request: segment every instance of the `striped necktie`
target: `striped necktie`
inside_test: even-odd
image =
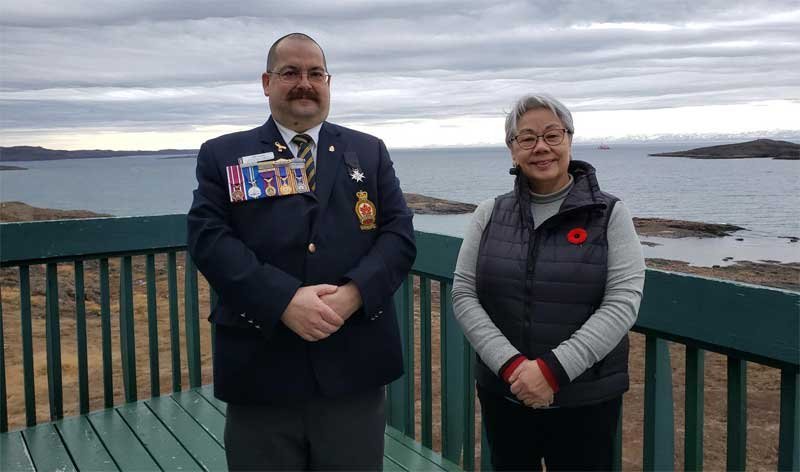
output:
[[[298,157],[304,160],[307,179],[308,179],[309,188],[313,191],[315,191],[316,180],[315,177],[316,173],[314,159],[311,151],[313,140],[309,135],[303,134],[299,134],[292,137],[292,142],[298,145]]]

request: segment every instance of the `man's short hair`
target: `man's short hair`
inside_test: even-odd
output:
[[[313,38],[303,33],[295,32],[282,36],[273,43],[268,52],[266,71],[271,72],[274,65],[277,60],[277,55],[276,50],[280,42],[286,39],[294,39],[311,41],[313,43],[319,48],[322,54],[325,70],[327,71],[327,65],[324,51],[318,43]]]

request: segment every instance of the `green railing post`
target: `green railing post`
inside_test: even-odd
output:
[[[119,301],[120,321],[119,325],[120,333],[120,344],[125,400],[128,403],[137,401],[136,357],[135,350],[135,341],[132,281],[132,261],[130,256],[123,256],[120,261],[120,282]]]
[[[666,341],[651,335],[646,335],[644,422],[644,436],[643,469],[648,471],[655,470],[674,470],[674,429],[672,384],[669,349]]]
[[[426,277],[420,277],[420,381],[421,403],[421,443],[428,448],[432,448],[432,408],[433,398],[432,391],[432,364],[431,301],[431,280]]]
[[[701,471],[703,467],[704,391],[704,350],[687,346],[685,362],[685,429],[684,440],[685,444],[684,457],[685,471]]]
[[[84,266],[82,261],[74,261],[74,280],[75,290],[77,345],[79,396],[79,410],[81,414],[89,413],[88,355],[87,350],[86,317],[85,306]]]
[[[147,297],[148,329],[149,358],[150,364],[150,380],[151,396],[156,397],[160,395],[160,379],[158,333],[157,302],[156,276],[155,265],[155,254],[148,254],[146,257],[146,275]]]
[[[181,391],[181,380],[180,339],[177,279],[177,254],[172,250],[167,257],[167,265],[169,308],[170,334],[172,382],[172,391],[175,392]]]
[[[59,307],[58,280],[57,266],[54,262],[46,265],[46,340],[47,360],[48,388],[50,407],[50,420],[56,420],[63,417],[62,365],[61,358]]]
[[[109,264],[107,258],[102,258],[99,263],[100,275],[101,326],[103,377],[104,401],[105,408],[110,408],[114,405],[113,390],[113,373],[112,358],[111,335],[110,283],[109,278]]]
[[[465,422],[463,442],[464,455],[463,466],[464,470],[469,471],[475,470],[475,393],[474,370],[474,353],[469,343],[464,343],[464,348],[462,352],[463,384],[463,390],[465,395],[464,414]],[[488,454],[488,450],[481,449],[481,454],[483,459],[484,454]]]
[[[21,265],[19,268],[20,292],[20,309],[23,364],[23,371],[25,398],[26,426],[33,426],[36,424],[35,393],[35,380],[33,364],[32,333],[31,308],[30,271],[28,265]]]
[[[414,438],[415,434],[414,404],[415,400],[414,381],[414,312],[413,295],[414,279],[412,275],[408,275],[398,290],[394,293],[394,301],[403,349],[404,376],[389,385],[389,395],[390,405],[388,419],[389,424],[409,437]]]
[[[781,375],[780,428],[779,433],[778,470],[785,471],[791,471],[800,470],[800,374],[794,369],[781,369]]]
[[[727,470],[744,470],[746,466],[747,420],[746,361],[730,356],[729,355],[727,367],[727,459],[726,466]]]
[[[184,293],[185,301],[185,323],[187,358],[190,388],[196,388],[201,386],[200,344],[199,335],[199,326],[198,321],[199,317],[198,298],[198,280],[197,271],[187,250],[185,254],[185,289]]]
[[[406,386],[407,379],[410,374],[408,369],[406,347],[407,329],[406,318],[409,316],[407,298],[408,288],[411,281],[411,277],[406,277],[406,279],[397,290],[393,297],[393,301],[403,347],[404,375],[387,386],[387,423],[394,428],[404,433],[406,432],[406,412],[409,404]]]
[[[403,430],[406,436],[416,439],[415,422],[415,355],[414,357],[415,344],[414,327],[415,323],[414,304],[413,300],[414,296],[414,276],[409,276],[402,295],[406,300],[406,315],[403,319],[403,326],[401,330],[404,334],[403,338],[404,342],[404,353],[405,379],[404,383],[405,387],[404,397],[406,402],[405,409],[403,413],[405,418]]]
[[[442,456],[455,463],[460,463],[463,444],[464,427],[466,419],[463,415],[465,399],[464,384],[464,370],[461,366],[463,353],[465,346],[465,339],[459,326],[454,317],[452,301],[452,284],[448,282],[440,282],[440,308],[441,370]]]

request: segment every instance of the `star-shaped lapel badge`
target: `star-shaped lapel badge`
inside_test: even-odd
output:
[[[359,169],[357,168],[353,168],[355,169],[352,169],[349,175],[352,180],[358,182],[363,182],[363,181],[365,177],[364,173]]]

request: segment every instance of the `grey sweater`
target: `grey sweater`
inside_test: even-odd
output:
[[[608,243],[608,272],[603,302],[582,326],[569,338],[554,349],[555,356],[571,381],[607,355],[620,341],[635,322],[641,300],[645,276],[645,265],[640,242],[634,228],[631,216],[626,206],[621,201],[616,203],[611,215],[607,232]],[[453,292],[454,313],[467,338],[485,364],[497,374],[505,363],[519,352],[498,329],[479,302],[476,290],[476,266],[478,251],[482,234],[491,217],[494,205],[494,198],[481,203],[475,211],[471,223],[467,228],[459,254],[454,275]],[[562,189],[550,195],[532,194],[531,207],[536,228],[557,212],[573,185],[571,175],[569,184]]]

